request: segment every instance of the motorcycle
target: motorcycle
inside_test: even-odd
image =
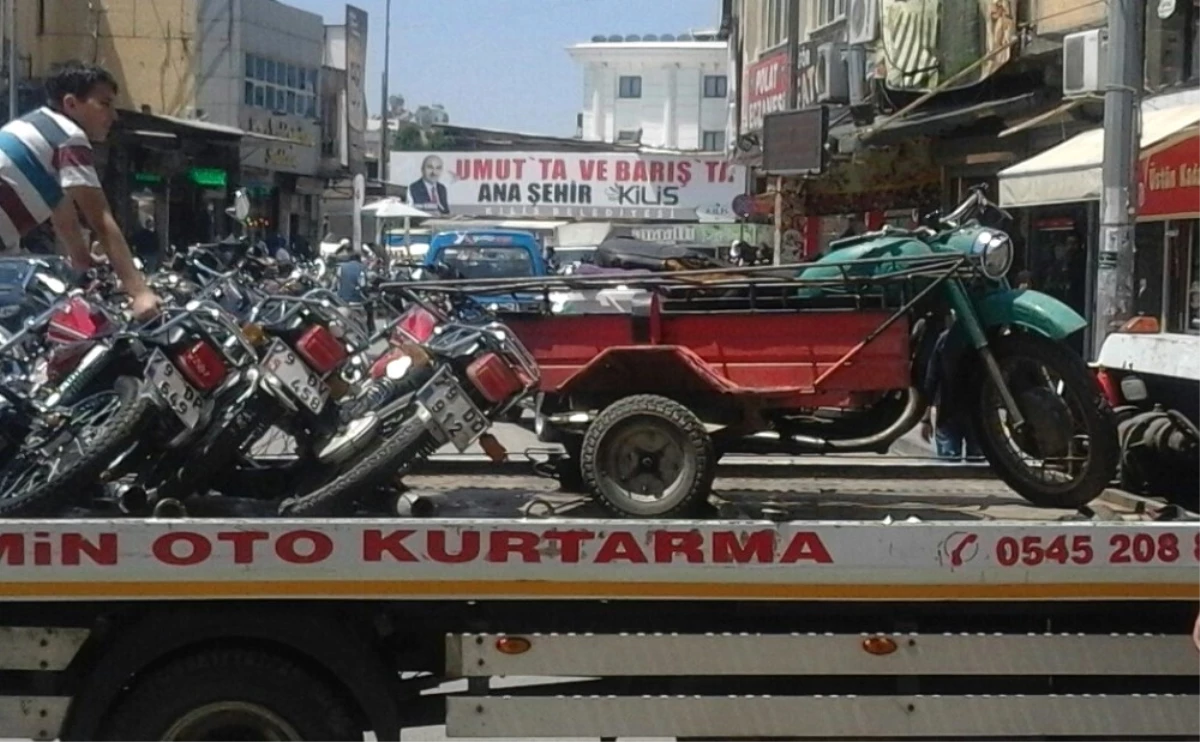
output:
[[[280,515],[306,517],[344,514],[356,503],[377,509],[380,487],[397,480],[443,445],[451,444],[461,453],[486,435],[493,421],[501,418],[536,387],[540,378],[537,365],[520,340],[501,322],[462,323],[404,288],[412,303],[397,321],[390,351],[372,366],[372,382],[350,413],[357,414],[363,409],[374,409],[379,418],[388,421],[376,445],[342,472],[328,472],[324,480],[304,494],[285,501],[280,508]],[[498,443],[488,440],[484,448],[498,449]]]

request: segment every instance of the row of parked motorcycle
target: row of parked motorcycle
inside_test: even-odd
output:
[[[513,334],[465,297],[416,291],[408,284],[386,284],[372,288],[374,304],[391,308],[377,328],[321,282],[319,267],[299,265],[283,275],[236,240],[192,247],[170,256],[148,280],[165,302],[159,315],[145,322],[133,320],[113,279],[101,269],[75,277],[56,259],[22,258],[28,274],[19,306],[0,319],[0,517],[113,516],[341,516],[393,512],[403,491],[400,477],[447,442],[465,451],[538,384],[537,364]]]

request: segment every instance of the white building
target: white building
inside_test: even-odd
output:
[[[730,94],[727,42],[718,40],[715,32],[701,32],[678,35],[594,36],[591,41],[567,47],[570,55],[584,69],[584,100],[580,126],[583,140],[644,144],[651,147],[715,152],[724,150]]]

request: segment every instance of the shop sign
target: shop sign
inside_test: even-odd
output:
[[[824,171],[826,142],[828,135],[828,109],[822,106],[814,108],[772,114],[764,119],[762,139],[763,169],[766,173],[781,175],[816,174]]]
[[[727,206],[744,185],[744,169],[718,156],[675,156],[622,153],[502,152],[394,152],[391,156],[391,182],[406,186],[409,202],[429,213],[480,216],[542,217],[688,221],[734,219]]]
[[[304,174],[315,173],[317,165],[317,127],[313,122],[293,116],[275,115],[259,111],[242,113],[240,125],[245,132],[261,135],[270,139],[247,138],[243,140],[244,165],[275,171]]]
[[[768,56],[747,67],[744,74],[740,129],[743,134],[758,131],[763,128],[763,120],[766,115],[785,110],[787,106],[787,92],[793,78],[789,73],[788,55],[785,51]]]
[[[1139,164],[1138,201],[1138,215],[1140,219],[1177,217],[1194,218],[1200,215],[1200,135],[1194,134],[1143,156]]]

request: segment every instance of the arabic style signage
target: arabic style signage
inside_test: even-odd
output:
[[[243,161],[246,166],[275,171],[310,175],[316,171],[318,158],[318,130],[313,122],[294,116],[276,115],[260,110],[243,110],[239,124],[244,131],[270,138],[266,140],[248,136],[243,142]]]
[[[408,187],[408,202],[430,213],[481,216],[704,221],[734,220],[728,205],[743,188],[744,170],[719,156],[674,156],[622,153],[500,152],[397,152],[391,154],[391,181]]]
[[[1200,134],[1194,133],[1144,156],[1139,163],[1138,199],[1138,215],[1140,219],[1151,218],[1196,218],[1200,213]]]
[[[789,73],[788,54],[784,51],[764,58],[747,67],[744,76],[740,129],[742,133],[750,133],[762,129],[764,117],[769,114],[785,110],[787,105],[787,92],[792,79]]]
[[[346,73],[347,156],[349,169],[354,173],[365,172],[366,150],[365,136],[367,116],[367,109],[364,80],[367,46],[368,14],[355,6],[346,5],[345,65]]]

